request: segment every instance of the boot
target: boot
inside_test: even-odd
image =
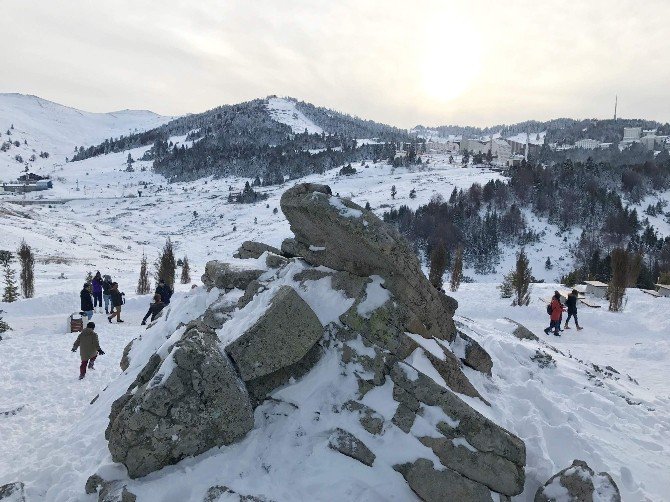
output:
[[[568,325],[567,321],[564,326],[564,329],[567,330],[567,329],[571,329]]]
[[[84,379],[85,375],[86,374],[80,374],[79,379],[80,380]]]
[[[119,320],[118,318],[117,323],[123,323],[124,321],[120,319]]]
[[[94,367],[94,363],[93,361],[89,361],[88,364],[88,369],[93,369],[91,370],[95,369]]]
[[[545,328],[547,329],[544,329],[545,334],[549,335],[549,332],[550,328]]]
[[[582,330],[583,328],[584,327],[577,326],[577,330]]]
[[[110,323],[112,323],[112,317],[108,317],[109,324]]]

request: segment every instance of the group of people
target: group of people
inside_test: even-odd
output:
[[[577,314],[577,307],[578,291],[574,288],[566,299],[565,306],[561,301],[561,296],[559,292],[555,291],[550,304],[547,307],[547,312],[550,316],[550,326],[544,329],[545,334],[549,334],[552,329],[554,330],[554,336],[561,336],[559,333],[565,329],[570,329],[569,324],[570,319],[574,317],[574,320],[577,330],[583,329],[579,324]],[[563,328],[561,329],[563,313],[567,310],[568,315]]]
[[[124,322],[121,318],[121,307],[125,302],[124,293],[119,291],[118,283],[113,281],[109,275],[102,276],[99,270],[90,282],[85,283],[80,293],[81,303],[81,312],[89,319],[86,327],[78,336],[72,348],[73,353],[79,348],[81,361],[79,380],[85,377],[87,369],[94,369],[95,358],[105,353],[100,346],[98,335],[95,331],[95,323],[90,322],[95,311],[102,313],[103,303],[108,320],[111,324],[115,316],[118,324]],[[173,291],[165,281],[160,279],[148,311],[140,324],[146,325],[147,319],[151,318],[152,323],[170,301]]]

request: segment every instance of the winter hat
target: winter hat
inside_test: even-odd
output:
[[[95,327],[95,323],[93,322],[88,322],[87,324],[87,328],[89,328],[94,329]]]
[[[111,281],[111,276],[109,275],[105,275],[102,277],[108,281]]]

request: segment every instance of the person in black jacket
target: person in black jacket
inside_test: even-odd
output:
[[[111,324],[113,318],[116,316],[118,324],[124,322],[120,317],[121,313],[121,307],[123,303],[123,298],[124,294],[118,290],[118,283],[113,281],[110,293],[112,308],[111,314],[108,316],[108,320]]]
[[[162,300],[165,305],[169,305],[171,297],[173,293],[173,291],[165,282],[162,278],[159,280],[159,284],[155,292],[157,294],[161,295]]]
[[[89,321],[92,317],[94,308],[93,303],[93,299],[91,291],[91,286],[89,283],[85,283],[80,293],[81,305],[81,311],[85,313]]]
[[[574,316],[575,324],[578,330],[582,330],[583,328],[579,326],[577,315],[577,307],[578,291],[574,288],[569,295],[566,301],[566,305],[568,314],[564,328],[565,329],[570,329],[568,325],[570,318]]]
[[[109,315],[109,306],[111,301],[111,297],[110,292],[112,285],[113,284],[110,275],[104,275],[102,285],[102,291],[105,308],[105,313]]]
[[[165,306],[165,303],[163,303],[162,298],[160,294],[154,294],[154,302],[150,304],[149,310],[144,317],[141,324],[145,325],[148,318],[151,316],[151,322],[155,321],[158,316]]]

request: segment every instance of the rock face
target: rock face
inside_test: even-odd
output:
[[[21,482],[15,482],[0,486],[0,501],[13,502],[25,502],[24,484]]]
[[[98,502],[136,502],[137,499],[136,495],[129,491],[126,486],[122,481],[116,480],[109,481],[105,480],[98,475],[94,474],[88,478],[85,487],[85,492],[88,494],[98,493]]]
[[[281,255],[281,251],[274,247],[266,244],[253,241],[244,241],[232,257],[242,259],[247,259],[251,258],[256,259],[260,257],[266,251],[277,255]]]
[[[232,443],[245,435],[253,426],[253,412],[248,393],[228,358],[221,354],[217,347],[218,341],[214,332],[202,325],[194,325],[189,328],[164,362],[154,354],[127,393],[114,403],[106,435],[113,460],[126,464],[130,477],[140,477],[186,457],[199,454],[213,447]]]
[[[253,326],[246,331],[243,335],[226,347],[226,351],[236,364],[241,377],[245,382],[266,376],[301,360],[323,335],[323,327],[314,313],[301,297],[289,286],[282,286],[273,298],[269,307]]]
[[[550,478],[543,486],[538,489],[534,498],[535,502],[557,502],[561,501],[580,502],[621,502],[620,492],[616,484],[607,472],[595,473],[586,462],[579,460],[574,460],[571,466],[559,472]]]
[[[201,279],[206,288],[210,290],[215,287],[225,291],[237,288],[244,290],[250,282],[259,278],[264,272],[264,270],[249,268],[241,265],[222,262],[214,260],[206,263],[205,272]]]
[[[356,460],[368,466],[372,466],[376,457],[374,453],[360,440],[350,433],[337,427],[332,433],[329,439],[329,446],[330,448]]]
[[[330,188],[324,185],[300,184],[286,191],[281,198],[281,207],[289,222],[295,237],[284,242],[281,247],[285,254],[302,256],[309,264],[320,265],[361,276],[379,275],[384,278],[388,289],[422,322],[430,336],[443,339],[452,340],[457,332],[452,318],[458,302],[434,288],[423,274],[418,259],[396,231],[372,213],[350,201],[333,196]]]

